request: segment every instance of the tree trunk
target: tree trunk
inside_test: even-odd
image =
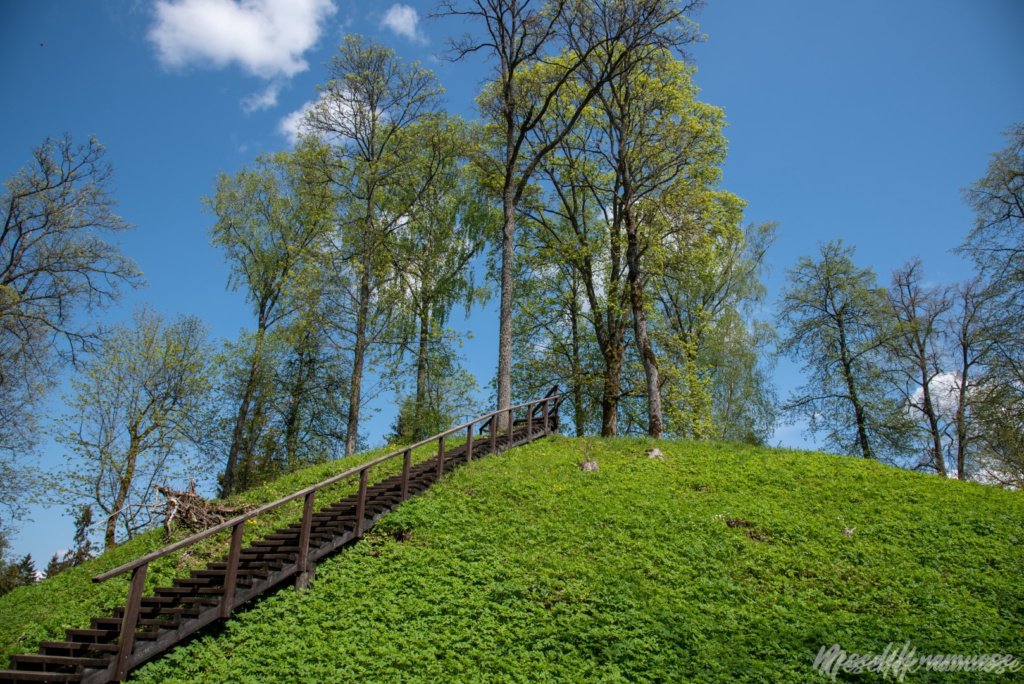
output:
[[[844,324],[841,316],[837,316],[837,325],[839,334],[840,356],[844,379],[852,406],[854,410],[858,441],[863,457],[869,459],[874,457],[871,449],[867,432],[866,415],[857,391],[853,374],[852,362],[847,343]]]
[[[958,392],[958,403],[955,418],[955,426],[957,438],[957,451],[956,455],[957,469],[957,478],[962,481],[967,479],[965,464],[969,440],[968,427],[967,404],[969,400],[968,393],[969,387],[968,380],[971,364],[967,331],[962,329],[960,346],[961,358],[961,365]]]
[[[306,391],[306,387],[313,372],[314,361],[311,354],[307,350],[300,347],[297,360],[296,377],[293,382],[290,394],[285,430],[286,471],[290,472],[298,467],[298,441],[300,429],[301,408]],[[301,343],[304,347],[308,340],[304,339]]]
[[[117,522],[121,515],[122,509],[126,502],[134,477],[138,455],[138,438],[132,433],[126,457],[125,469],[118,481],[118,490],[111,509],[111,513],[105,524],[104,543],[105,551],[113,548],[116,544],[116,530]]]
[[[946,478],[947,474],[941,440],[941,431],[931,396],[926,360],[923,356],[919,360],[921,364],[919,370],[921,371],[923,398],[923,411],[928,422],[930,435],[932,443],[931,447],[933,463],[938,474]]]
[[[504,412],[498,414],[498,428],[502,430],[507,429],[507,413],[503,411],[511,406],[512,325],[514,258],[515,204],[514,191],[511,182],[507,182],[503,197],[504,216],[503,220],[502,243],[501,287],[499,317],[499,345],[497,379],[497,409]]]
[[[605,371],[601,402],[602,412],[602,419],[601,436],[606,437],[614,437],[617,433],[617,409],[621,388],[621,373],[624,351],[622,343],[609,342],[602,351],[605,364]]]
[[[361,397],[361,387],[367,343],[367,327],[371,289],[370,284],[370,269],[371,265],[370,256],[367,250],[363,257],[363,267],[360,276],[359,299],[357,307],[356,327],[354,345],[354,354],[350,389],[345,451],[345,455],[349,456],[355,453],[357,448]]]
[[[245,426],[247,421],[260,365],[263,341],[266,330],[265,316],[261,314],[258,324],[257,336],[250,365],[248,377],[238,409],[232,433],[232,439],[221,484],[220,497],[226,497],[235,493],[239,457],[242,447]]]
[[[648,410],[648,435],[655,438],[661,438],[663,431],[663,424],[660,389],[660,374],[656,357],[648,333],[644,303],[643,285],[641,276],[637,221],[634,207],[628,207],[626,213],[627,245],[627,277],[636,343],[644,368],[647,388]]]
[[[585,416],[584,412],[581,382],[582,373],[580,357],[579,324],[578,282],[574,270],[573,272],[569,310],[571,331],[571,382],[570,395],[572,396],[575,433],[577,437],[583,437],[585,430]]]
[[[417,372],[415,398],[415,422],[413,436],[416,440],[426,436],[423,432],[423,418],[426,414],[428,401],[427,396],[428,368],[430,337],[430,324],[429,307],[424,307],[420,314],[420,326],[417,356]]]

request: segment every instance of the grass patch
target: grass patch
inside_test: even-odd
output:
[[[154,530],[137,537],[94,559],[35,585],[17,588],[0,598],[0,667],[6,667],[9,655],[36,651],[41,640],[63,640],[66,628],[88,628],[91,617],[107,615],[114,606],[123,605],[127,597],[130,573],[96,585],[90,578],[157,549],[169,543],[162,530]],[[383,448],[306,468],[226,499],[232,505],[258,505],[270,502],[387,453],[390,449]],[[147,574],[147,591],[151,592],[156,586],[168,586],[174,578],[188,575],[190,571],[226,555],[230,547],[230,532],[226,531],[151,564]],[[282,526],[300,519],[303,503],[301,499],[252,520],[245,526],[245,543],[261,538]],[[322,508],[355,492],[358,487],[358,476],[324,489],[316,496],[317,509]],[[401,456],[371,469],[371,484],[401,471]],[[436,446],[428,445],[414,451],[413,463],[428,459],[436,453]],[[171,541],[188,536],[189,532],[177,532]]]
[[[554,437],[460,469],[383,520],[366,540],[320,565],[311,592],[281,591],[229,622],[221,634],[201,638],[136,672],[139,682],[390,681],[784,682],[827,681],[810,668],[819,647],[838,643],[851,652],[881,652],[887,643],[911,641],[919,653],[1024,653],[1024,497],[1017,493],[902,471],[858,459],[728,445]],[[913,681],[977,681],[977,675],[917,675]],[[599,463],[597,472],[581,472],[577,466],[589,457]],[[659,446],[666,461],[645,458],[648,446]]]

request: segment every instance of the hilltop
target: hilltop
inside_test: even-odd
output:
[[[280,591],[209,634],[136,671],[136,681],[814,681],[811,664],[820,647],[838,643],[851,652],[881,652],[887,643],[911,641],[920,653],[1012,653],[1020,656],[1024,639],[1024,498],[1018,493],[907,472],[860,459],[735,445],[554,437],[463,467],[383,520],[369,537],[321,565],[309,592]],[[60,604],[70,589],[59,578],[0,599],[8,635],[14,606],[24,621],[28,596]],[[577,466],[585,459],[597,460],[599,471],[582,473]],[[659,446],[666,460],[647,459],[644,450]],[[269,488],[276,494],[312,473]]]

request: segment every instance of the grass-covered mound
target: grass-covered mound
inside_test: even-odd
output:
[[[136,672],[136,680],[147,682],[645,681],[750,682],[826,681],[810,667],[821,645],[840,644],[850,652],[881,652],[887,643],[911,641],[920,653],[1024,653],[1024,497],[1017,493],[906,472],[857,459],[736,446],[660,442],[666,461],[645,458],[646,441],[553,438],[464,467],[381,522],[374,535],[319,567],[312,591],[282,591],[228,623],[222,634],[203,637]],[[915,675],[912,681],[977,681],[977,675]],[[581,472],[577,465],[589,457],[600,463],[598,472]]]
[[[18,588],[0,598],[0,670],[8,666],[8,655],[36,651],[41,640],[63,640],[66,628],[87,628],[92,617],[107,615],[113,607],[122,605],[126,602],[130,573],[96,585],[90,578],[167,545],[168,541],[162,530],[155,530],[139,536],[94,559],[35,585]],[[306,468],[240,494],[227,500],[229,504],[241,507],[268,503],[386,453],[383,448]],[[230,534],[226,532],[151,564],[147,574],[147,591],[151,592],[156,586],[168,586],[174,578],[188,575],[190,569],[201,567],[226,555],[230,545]],[[261,538],[286,524],[300,519],[303,503],[300,499],[250,521],[245,527],[245,543]],[[350,478],[317,494],[317,507],[324,507],[356,491],[358,478]],[[401,470],[401,458],[396,458],[371,470],[371,482],[383,479]],[[414,452],[414,462],[430,458],[437,447],[429,445]],[[185,537],[190,532],[182,530],[173,539]]]

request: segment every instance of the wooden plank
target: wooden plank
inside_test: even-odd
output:
[[[363,533],[364,529],[367,487],[368,477],[368,469],[363,469],[360,474],[358,497],[356,511],[356,519],[355,536],[360,537]]]
[[[438,440],[437,464],[436,473],[436,477],[439,478],[443,475],[443,470],[445,458],[445,437],[443,434]]]
[[[129,662],[135,642],[135,631],[148,567],[148,563],[133,569],[125,616],[121,625],[119,640],[119,647],[113,681],[122,681],[127,677]]]
[[[233,603],[238,573],[238,569],[244,530],[244,523],[237,523],[232,529],[231,544],[224,582],[224,592],[221,605],[220,618],[226,618],[232,613]]]
[[[409,486],[409,481],[411,466],[411,459],[412,453],[411,449],[405,449],[403,456],[403,465],[401,485],[401,500],[404,501],[408,498]]]
[[[295,583],[296,589],[301,590],[308,588],[310,581],[308,562],[309,543],[316,491],[308,493],[305,497],[302,524],[300,531],[298,548],[297,571]],[[364,481],[361,476],[361,489],[365,490],[362,486]]]

